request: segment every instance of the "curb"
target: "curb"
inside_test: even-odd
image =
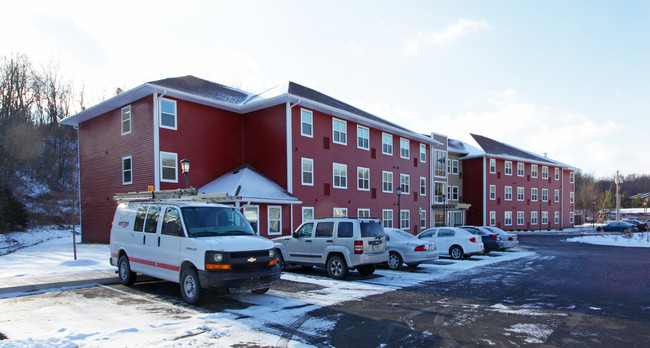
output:
[[[56,275],[37,277],[14,278],[0,279],[0,294],[21,293],[26,293],[43,290],[66,287],[72,287],[95,284],[105,285],[118,284],[119,280],[114,271],[96,271],[94,272],[88,272]]]

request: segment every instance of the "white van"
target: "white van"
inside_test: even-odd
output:
[[[203,289],[238,291],[250,290],[257,294],[262,294],[269,290],[271,283],[280,279],[280,268],[277,264],[273,241],[260,236],[256,236],[249,223],[237,209],[226,205],[169,199],[153,202],[121,202],[115,211],[110,238],[111,253],[110,264],[119,268],[117,272],[122,284],[131,286],[135,281],[137,273],[179,283],[183,299],[190,304],[198,303]]]

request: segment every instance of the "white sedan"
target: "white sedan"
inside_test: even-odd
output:
[[[417,238],[434,242],[438,250],[443,254],[447,253],[454,259],[468,258],[472,255],[484,253],[484,246],[480,236],[474,235],[464,229],[453,227],[439,227],[426,230],[417,235]]]

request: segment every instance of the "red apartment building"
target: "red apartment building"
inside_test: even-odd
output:
[[[432,189],[432,147],[441,144],[430,137],[416,133],[316,91],[292,82],[256,95],[190,76],[147,82],[63,120],[61,124],[77,127],[79,143],[81,218],[83,240],[87,242],[108,242],[116,203],[112,197],[119,192],[146,191],[150,185],[157,190],[182,188],[184,182],[179,163],[184,158],[191,160],[188,184],[206,193],[224,192],[243,197],[240,201],[225,202],[239,206],[261,235],[271,237],[290,234],[304,219],[341,215],[379,217],[386,226],[399,227],[412,233],[431,225]]]
[[[483,151],[470,153],[462,158],[465,176],[463,178],[463,194],[465,202],[472,205],[467,214],[467,223],[473,225],[485,225],[496,226],[506,230],[528,230],[573,227],[574,222],[575,168],[550,159],[545,156],[540,156],[494,140],[483,136],[471,134]]]

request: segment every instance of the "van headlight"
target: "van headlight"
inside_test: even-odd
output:
[[[212,256],[212,261],[215,262],[219,263],[223,262],[223,254],[221,253],[214,253]]]
[[[269,252],[269,258],[273,259],[274,257],[275,259],[275,251],[274,249],[270,249]]]

